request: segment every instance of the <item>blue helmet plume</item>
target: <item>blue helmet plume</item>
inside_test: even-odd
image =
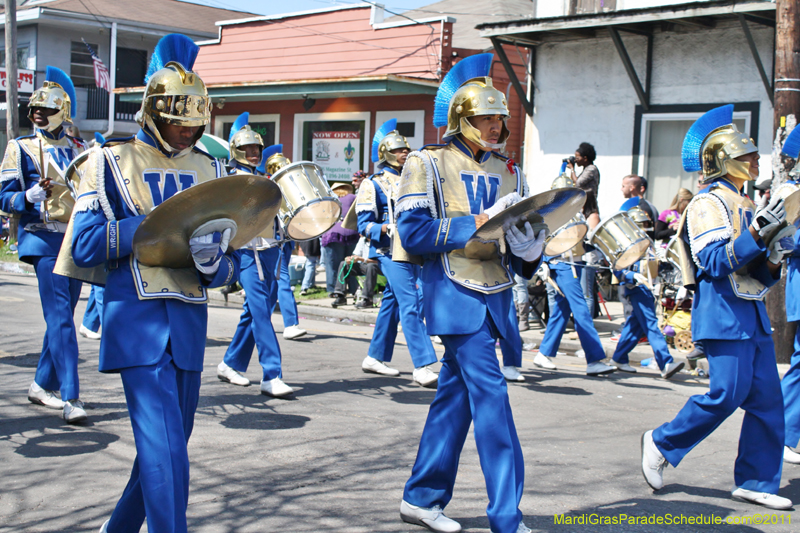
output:
[[[782,151],[784,154],[795,159],[798,159],[798,155],[800,155],[800,127],[795,126],[786,139],[783,146]]]
[[[246,125],[248,125],[249,121],[249,112],[244,112],[238,117],[232,125],[229,135],[228,143],[231,143],[235,134]]]
[[[262,158],[261,163],[257,166],[257,170],[262,173],[266,173],[266,163],[269,158],[273,155],[278,153],[282,153],[283,149],[283,144],[276,144],[263,149],[262,154]]]
[[[625,211],[625,212],[634,207],[639,205],[641,199],[637,196],[638,197],[633,197],[625,201],[620,208],[620,211]]]
[[[199,51],[199,47],[187,36],[180,34],[168,34],[159,40],[153,52],[144,82],[147,84],[154,73],[164,68],[166,64],[172,61],[179,63],[187,70],[192,70],[195,61]]]
[[[463,59],[452,67],[441,83],[435,98],[433,123],[435,127],[446,126],[448,121],[449,104],[458,89],[467,81],[473,78],[489,76],[493,59],[493,53],[472,55]]]
[[[73,83],[70,77],[62,70],[56,67],[47,66],[46,71],[45,81],[54,82],[61,86],[70,98],[70,118],[75,118],[77,111],[77,102],[76,95]]]
[[[733,105],[729,104],[711,110],[702,115],[690,128],[685,137],[681,152],[683,167],[686,172],[696,172],[702,170],[701,150],[704,139],[714,130],[720,127],[733,123]]]
[[[98,132],[95,132],[94,136],[97,144],[103,146],[101,145],[105,144],[106,140],[103,135]]]
[[[379,146],[382,139],[389,133],[396,130],[397,126],[397,118],[392,118],[382,124],[373,137],[371,159],[373,163],[377,163],[380,159],[379,152]]]

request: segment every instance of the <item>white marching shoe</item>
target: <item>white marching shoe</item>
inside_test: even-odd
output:
[[[531,533],[532,531],[531,529],[526,526],[523,522],[520,522],[516,533]]]
[[[641,439],[642,461],[642,472],[645,479],[649,486],[655,491],[660,490],[663,486],[663,470],[669,463],[658,449],[654,443],[652,436],[653,431],[649,430],[643,434]]]
[[[533,361],[534,365],[541,368],[550,370],[554,370],[557,368],[556,365],[551,362],[550,358],[539,352],[535,357]]]
[[[217,376],[221,381],[225,381],[238,386],[249,386],[251,383],[249,379],[245,377],[242,373],[232,368],[222,361],[217,368]]]
[[[435,387],[438,381],[438,375],[430,369],[430,365],[414,368],[413,375],[413,381],[424,387]]]
[[[64,401],[59,398],[54,391],[49,391],[42,388],[35,382],[33,382],[30,387],[28,393],[28,400],[33,403],[41,405],[53,409],[63,409],[64,405]]]
[[[587,364],[586,371],[586,375],[591,376],[596,376],[608,374],[615,372],[616,368],[612,366],[606,364],[601,361],[595,361]]]
[[[110,519],[104,522],[99,531],[99,533],[108,533],[108,525],[110,521]]]
[[[262,394],[278,398],[287,396],[293,394],[294,389],[285,384],[279,377],[273,379],[268,381],[262,381],[260,389]]]
[[[669,379],[675,374],[682,370],[685,364],[684,362],[674,362],[672,363],[668,363],[661,374],[664,379]]]
[[[84,409],[84,403],[78,399],[72,399],[65,402],[64,403],[62,414],[63,419],[68,423],[73,424],[81,422],[87,419],[87,415]]]
[[[368,355],[362,362],[362,371],[369,373],[374,373],[382,375],[395,377],[400,375],[399,371],[393,368],[389,367],[383,362],[376,359]]]
[[[616,361],[612,359],[611,363],[617,370],[628,373],[637,373],[637,369],[627,363],[621,363]]]
[[[295,325],[284,328],[283,335],[284,339],[289,340],[293,340],[303,336],[307,334],[307,331],[299,327],[299,325]]]
[[[97,340],[101,339],[101,335],[99,332],[95,332],[87,328],[82,324],[79,329],[79,333],[86,338],[93,340]]]
[[[459,523],[445,516],[442,509],[438,505],[431,508],[425,508],[414,506],[403,500],[400,507],[400,511],[401,519],[405,522],[425,527],[431,531],[439,533],[460,533],[462,529]]]
[[[779,496],[775,494],[765,493],[749,490],[738,487],[732,491],[732,496],[735,498],[776,510],[787,510],[791,509],[793,505],[791,500]]]
[[[783,461],[787,463],[794,464],[800,464],[800,453],[796,452],[786,445],[784,448]]]
[[[507,381],[516,382],[524,382],[525,378],[519,371],[516,367],[510,366],[502,366],[501,371],[504,377]]]

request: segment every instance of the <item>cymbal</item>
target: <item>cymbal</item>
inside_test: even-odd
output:
[[[212,180],[196,185],[169,198],[147,215],[134,234],[133,251],[137,260],[144,265],[174,268],[185,268],[194,265],[188,243],[192,233],[203,224],[215,219],[226,218],[234,221],[238,229],[229,244],[229,250],[238,249],[260,234],[272,223],[279,210],[282,199],[280,188],[268,178],[245,173],[241,173]]]
[[[511,225],[515,225],[522,230],[526,221],[530,222],[535,232],[544,226],[551,232],[565,225],[579,212],[585,202],[586,194],[583,190],[573,187],[566,187],[547,191],[525,199],[502,211],[490,219],[473,234],[472,238],[484,241],[497,240],[501,242],[506,231]]]
[[[784,207],[786,215],[786,221],[790,224],[796,224],[800,218],[800,190],[799,190],[792,193],[784,199]]]
[[[358,225],[356,209],[356,202],[354,201],[348,211],[343,218],[342,227],[349,230],[356,231],[358,230]]]

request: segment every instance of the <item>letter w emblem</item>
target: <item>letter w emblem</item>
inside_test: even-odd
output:
[[[197,183],[197,177],[195,172],[179,172],[175,170],[165,170],[153,169],[144,172],[143,179],[149,186],[154,206],[157,206],[174,195],[178,192],[178,183],[180,183],[180,191],[185,190]]]
[[[462,171],[460,175],[465,188],[470,207],[470,213],[473,215],[481,214],[485,209],[494,205],[497,200],[498,192],[501,181],[501,177],[498,175],[472,171]]]

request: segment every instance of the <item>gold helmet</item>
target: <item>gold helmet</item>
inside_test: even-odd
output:
[[[464,58],[452,68],[442,82],[436,96],[434,111],[434,127],[448,126],[442,140],[448,141],[459,133],[466,139],[487,149],[494,150],[503,149],[510,133],[505,122],[509,115],[505,94],[493,87],[492,80],[488,75],[490,71],[493,58],[493,54],[480,54]],[[483,115],[500,115],[504,117],[498,144],[489,143],[481,139],[480,131],[469,122],[468,118]]]
[[[262,163],[263,167],[262,171],[271,176],[287,165],[291,164],[291,160],[284,156],[282,152],[283,144],[276,144],[264,149],[262,153]]]
[[[156,126],[157,122],[186,127],[200,127],[193,141],[199,140],[210,120],[211,112],[211,104],[205,84],[197,74],[191,71],[199,49],[188,37],[178,34],[170,34],[161,39],[154,50],[149,67],[141,108],[137,115],[137,121],[142,127],[147,126],[157,138],[163,149],[169,152],[177,152],[161,136]]]
[[[636,224],[640,228],[653,228],[653,222],[650,217],[639,205],[632,207],[626,212]]]
[[[566,173],[562,174],[554,180],[551,186],[551,189],[575,187],[574,181]]]
[[[260,135],[256,132],[252,130],[248,123],[249,119],[249,111],[241,114],[233,124],[231,130],[229,137],[229,149],[230,159],[250,167],[255,166],[247,160],[244,146],[251,145],[257,145],[260,147],[259,160],[261,159],[261,151],[263,151],[264,143]]]
[[[727,175],[747,181],[756,179],[757,175],[750,174],[750,163],[736,160],[737,157],[757,152],[758,148],[753,140],[739,131],[733,123],[733,105],[729,104],[709,111],[699,118],[687,132],[682,149],[683,168],[688,172],[702,171],[704,184],[719,177]]]
[[[64,125],[71,125],[76,113],[76,100],[74,86],[69,76],[61,70],[55,67],[48,66],[46,70],[46,76],[42,87],[34,91],[28,104],[29,110],[28,117],[33,123],[33,112],[36,107],[58,110],[55,114],[48,116],[48,125],[42,129],[51,132]]]
[[[392,153],[392,150],[404,148],[411,150],[406,138],[397,131],[397,119],[393,118],[385,122],[377,131],[373,137],[371,160],[379,167],[387,164],[396,168],[403,166],[397,161],[397,155]]]

